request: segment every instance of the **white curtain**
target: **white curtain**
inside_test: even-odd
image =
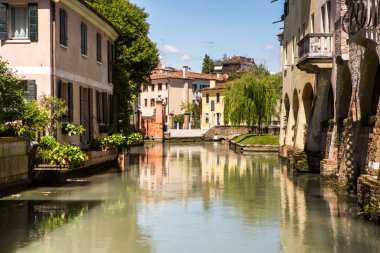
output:
[[[28,32],[29,27],[28,20],[28,8],[26,7],[16,7],[11,9],[12,13],[11,12],[12,24],[12,36],[16,38],[27,38],[29,35],[29,30]]]

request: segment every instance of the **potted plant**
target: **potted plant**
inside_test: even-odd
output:
[[[120,133],[115,133],[110,136],[103,139],[102,140],[103,145],[105,145],[109,147],[112,147],[117,148],[118,154],[118,165],[119,169],[124,170],[125,159],[124,150],[124,149],[127,145],[127,137]]]

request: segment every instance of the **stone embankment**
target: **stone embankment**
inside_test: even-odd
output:
[[[277,145],[248,145],[236,143],[235,141],[230,141],[229,144],[230,148],[234,150],[236,152],[244,154],[264,153],[278,153],[279,151],[279,146]]]
[[[28,184],[29,180],[28,171],[29,173],[28,163],[28,159],[27,148],[29,143],[28,139],[24,138],[14,138],[9,137],[5,138],[0,138],[0,196],[8,193],[15,189],[25,188]]]

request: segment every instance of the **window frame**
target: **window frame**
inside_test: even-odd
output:
[[[96,34],[96,59],[97,63],[102,64],[102,36],[98,31]]]
[[[29,12],[29,6],[24,4],[18,4],[16,5],[9,5],[8,8],[7,27],[8,25],[8,40],[30,40],[30,26],[29,21],[30,17]],[[26,12],[26,21],[27,37],[17,37],[13,36],[14,34],[13,28],[14,28],[12,24],[13,24],[13,20],[12,10],[17,8],[24,8]]]
[[[209,97],[209,93],[207,93],[205,94],[206,102],[205,100],[206,104],[209,104],[209,99],[210,101]]]
[[[68,15],[66,10],[62,8],[60,8],[59,17],[60,15],[60,22],[59,26],[60,30],[59,32],[60,36],[60,45],[67,48],[68,46]]]
[[[82,56],[88,57],[88,27],[86,23],[82,22],[81,23],[81,52]]]

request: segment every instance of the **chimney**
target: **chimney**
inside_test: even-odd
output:
[[[220,79],[221,77],[220,73],[217,73],[217,78]]]
[[[189,67],[187,66],[183,66],[182,73],[183,71],[183,78],[188,78],[189,74]]]

